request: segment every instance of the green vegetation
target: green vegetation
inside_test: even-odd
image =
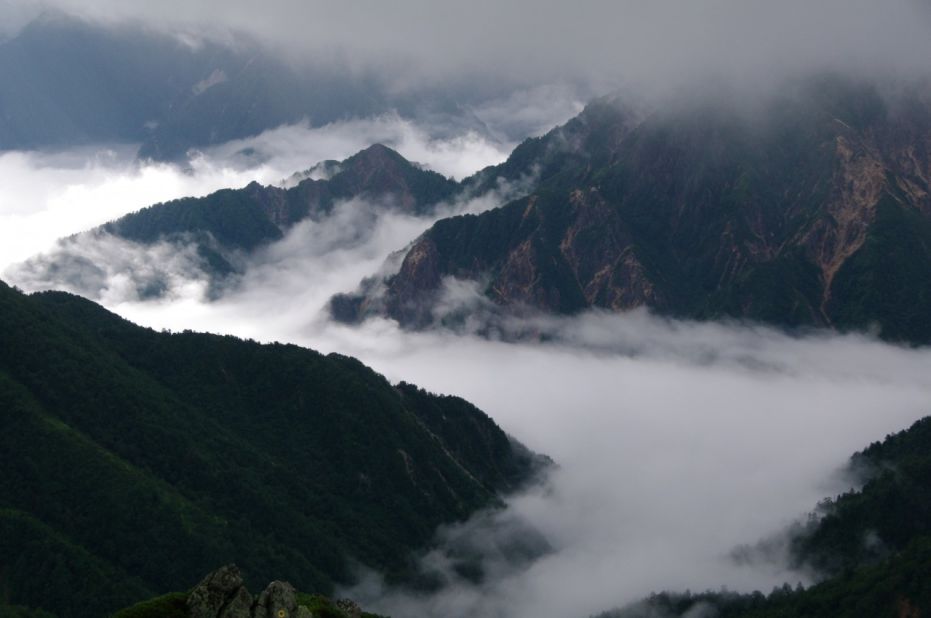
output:
[[[4,604],[0,601],[0,618],[54,618],[54,615],[41,610],[36,610],[20,606],[13,606]]]
[[[230,248],[254,249],[264,243],[282,238],[282,233],[268,218],[262,209],[262,204],[245,190],[223,189],[203,198],[185,198],[162,204],[156,204],[104,226],[107,231],[130,240],[147,243],[175,235],[197,235],[210,234],[221,244]]]
[[[138,603],[115,613],[112,618],[188,618],[188,613],[186,601],[187,593],[170,593]]]
[[[719,618],[755,618],[886,617],[893,618],[927,615],[931,610],[931,480],[931,416],[853,456],[850,468],[869,478],[863,487],[822,503],[806,524],[794,530],[791,548],[797,566],[811,567],[828,577],[823,582],[806,589],[783,586],[766,595],[759,592],[748,594],[721,592],[656,594],[635,605],[603,614],[601,618],[646,618],[701,615],[700,608],[705,607]]]
[[[138,603],[115,613],[112,618],[187,618],[186,593],[172,593]],[[349,614],[338,606],[336,602],[329,598],[318,594],[297,593],[297,599],[298,605],[306,607],[311,613],[314,618],[351,618]],[[45,615],[27,613],[4,615],[0,606],[0,618],[45,618]],[[366,612],[361,612],[361,618],[382,618],[378,615]]]
[[[924,418],[906,431],[888,437],[884,442],[875,444],[854,456],[851,465],[868,479],[863,487],[822,503],[812,520],[797,537],[792,548],[799,564],[808,565],[823,573],[840,574],[901,552],[916,539],[931,536],[931,418]]]
[[[304,594],[298,593],[297,598],[298,604],[307,607],[312,613],[314,618],[349,618],[349,615],[342,609],[331,598],[316,594]],[[366,612],[361,613],[362,618],[381,618],[379,615]]]
[[[474,510],[499,503],[497,495],[529,480],[540,461],[506,437],[489,418],[458,398],[436,397],[404,384],[397,388],[353,358],[318,353],[290,345],[270,345],[195,333],[160,333],[135,326],[88,301],[67,294],[48,293],[27,297],[0,283],[0,470],[0,587],[10,603],[49,610],[61,616],[99,616],[168,590],[183,590],[218,565],[236,561],[252,584],[283,578],[302,588],[328,593],[335,582],[351,581],[350,559],[383,570],[392,581],[407,576],[412,566],[411,550],[428,544],[437,525],[467,518]]]
[[[906,616],[925,616],[931,609],[931,587],[928,583],[931,572],[931,538],[925,537],[912,542],[903,552],[880,563],[829,580],[806,589],[794,588],[787,585],[774,589],[768,596],[759,592],[744,594],[725,592],[685,593],[681,594],[669,593],[656,594],[633,606],[601,614],[598,618],[670,618],[684,616],[713,616],[719,618],[899,618]]]

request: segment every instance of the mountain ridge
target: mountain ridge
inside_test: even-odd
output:
[[[547,463],[508,437],[489,417],[461,399],[434,396],[405,384],[395,386],[355,359],[279,344],[263,345],[234,338],[192,333],[160,333],[134,325],[77,296],[52,292],[27,297],[0,283],[0,316],[5,326],[0,336],[0,467],[0,571],[9,603],[53,611],[60,616],[98,616],[164,591],[182,589],[218,565],[236,560],[256,581],[281,577],[322,593],[353,578],[353,564],[367,564],[397,579],[413,575],[413,551],[428,545],[438,525],[464,519],[476,510],[501,505],[499,495],[531,482]]]
[[[920,343],[931,341],[931,242],[931,95],[919,88],[888,102],[875,86],[826,77],[767,104],[757,118],[702,104],[670,106],[643,115],[610,98],[593,102],[573,121],[519,147],[505,164],[484,171],[472,182],[481,185],[531,169],[544,170],[532,193],[492,211],[440,220],[411,245],[397,271],[378,284],[335,299],[336,316],[351,322],[375,313],[396,319],[405,327],[417,329],[443,323],[445,316],[434,312],[447,279],[476,284],[479,296],[504,309],[570,314],[592,308],[620,311],[645,306],[661,314],[694,319],[741,318],[789,327],[808,326],[864,330],[878,326],[883,338]],[[383,297],[369,295],[367,288],[379,290]]]
[[[222,189],[200,198],[187,197],[152,205],[61,241],[50,253],[37,255],[11,268],[10,275],[23,285],[35,289],[64,288],[95,299],[105,284],[107,264],[98,264],[84,255],[87,246],[102,246],[113,240],[126,241],[141,249],[160,243],[168,243],[190,258],[185,267],[209,282],[209,296],[218,297],[244,273],[246,258],[286,236],[295,225],[305,221],[321,221],[332,215],[338,206],[357,200],[375,204],[379,212],[395,212],[413,216],[429,216],[458,193],[459,186],[455,181],[409,161],[389,147],[376,143],[340,162],[327,161],[283,182],[286,186],[262,185],[255,181],[239,189]],[[159,297],[168,290],[172,273],[143,268],[141,274],[126,272],[139,298]],[[361,228],[355,231],[362,236],[369,230]],[[373,223],[365,220],[360,226]]]

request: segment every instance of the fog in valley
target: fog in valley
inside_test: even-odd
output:
[[[582,16],[572,31],[561,31],[567,5],[544,2],[538,14],[481,3],[464,4],[424,35],[417,12],[437,12],[430,4],[407,1],[375,23],[390,26],[369,31],[354,29],[360,18],[346,5],[286,3],[301,19],[282,21],[283,10],[253,12],[245,2],[224,3],[229,27],[251,30],[259,39],[277,32],[287,53],[301,55],[308,40],[332,50],[349,43],[331,32],[351,32],[359,39],[357,62],[366,64],[389,48],[399,58],[418,58],[418,75],[437,84],[450,72],[469,75],[490,64],[489,81],[520,73],[523,84],[468,108],[485,129],[478,131],[390,114],[325,125],[289,125],[195,153],[188,166],[135,160],[131,145],[99,146],[52,152],[2,152],[0,161],[0,278],[27,291],[56,288],[85,294],[133,322],[157,329],[209,331],[268,342],[279,341],[357,357],[390,379],[469,399],[527,447],[551,457],[556,464],[541,485],[507,499],[507,507],[437,532],[436,547],[420,556],[424,569],[447,584],[429,594],[385,585],[379,574],[359,567],[359,584],[341,592],[370,610],[397,616],[588,616],[662,590],[770,590],[775,585],[815,582],[817,573],[791,571],[779,553],[751,565],[734,561],[733,549],[778,534],[824,499],[860,482],[843,471],[850,454],[931,412],[931,350],[890,345],[869,334],[787,333],[755,324],[678,322],[639,310],[624,314],[592,312],[565,318],[536,316],[485,336],[469,321],[456,331],[407,332],[381,317],[351,327],[331,320],[327,302],[393,263],[392,258],[442,216],[485,211],[521,194],[521,186],[500,186],[497,192],[443,205],[433,217],[417,218],[365,199],[340,203],[328,219],[298,223],[278,242],[242,258],[244,274],[214,300],[193,248],[176,241],[143,246],[106,236],[65,238],[151,204],[250,183],[279,184],[320,161],[344,158],[374,143],[385,143],[409,159],[458,180],[505,159],[522,137],[541,134],[578,113],[598,73],[614,86],[682,84],[696,69],[755,76],[745,84],[799,67],[885,69],[923,75],[931,50],[924,5],[903,0],[889,3],[707,2],[712,10],[696,12],[686,2],[665,13],[645,2],[619,2],[632,10],[613,21]],[[53,1],[44,6],[82,10],[91,20],[145,20],[158,28],[185,27],[200,34],[214,4]],[[91,278],[24,267],[25,259],[62,252],[96,267]],[[487,303],[462,282],[447,281],[449,309]],[[463,554],[481,561],[484,578],[463,578],[456,562]],[[161,298],[139,298],[139,282],[150,278],[166,284]],[[659,23],[669,25],[663,42],[645,38]],[[314,10],[335,18],[342,28],[323,27]],[[8,0],[4,10],[23,12],[23,3]],[[530,45],[509,41],[514,32],[523,32]],[[589,85],[580,89],[564,85],[579,76]],[[522,554],[546,547],[548,551],[524,561]],[[870,32],[901,32],[897,37],[870,37]],[[534,336],[515,340],[510,329]],[[479,27],[487,27],[486,38],[472,36]],[[802,27],[794,16],[810,12]]]
[[[339,205],[331,218],[297,224],[284,239],[251,256],[244,277],[218,301],[206,300],[207,282],[176,245],[157,244],[146,248],[113,239],[76,246],[103,269],[98,300],[130,320],[159,329],[212,331],[267,341],[283,341],[358,357],[393,381],[409,381],[436,392],[460,395],[480,406],[511,434],[558,463],[543,486],[508,499],[508,509],[438,533],[439,548],[423,557],[424,568],[450,584],[437,594],[426,595],[384,587],[377,574],[360,570],[360,586],[344,592],[375,610],[397,615],[558,616],[597,611],[635,600],[658,589],[768,589],[783,582],[810,582],[812,574],[787,572],[779,556],[748,568],[729,558],[734,547],[773,535],[810,511],[820,499],[857,483],[841,473],[848,455],[929,412],[931,352],[890,346],[865,335],[789,335],[755,325],[676,322],[638,311],[623,315],[592,313],[572,318],[536,318],[533,329],[549,341],[499,342],[466,332],[404,333],[392,322],[375,318],[353,328],[330,321],[326,303],[333,294],[350,290],[429,226],[431,220],[402,215],[379,204],[356,200]],[[56,216],[57,209],[74,208],[73,231],[174,191],[196,194],[250,176],[271,182],[285,175],[277,161],[293,162],[285,131],[258,139],[276,142],[267,150],[280,153],[254,169],[207,157],[200,168],[91,166],[84,176],[54,162],[16,155],[24,173],[47,179],[42,191],[10,185],[2,187],[2,203],[34,203],[36,211],[5,212],[6,222]],[[408,146],[413,157],[442,169],[444,157],[458,147],[457,161],[472,161],[475,168],[494,161],[497,151],[485,142],[462,140],[430,145],[414,140]],[[169,276],[170,290],[160,300],[140,301],[130,275],[145,278],[154,268]],[[480,556],[486,577],[480,584],[463,579],[454,568],[464,542],[469,556]],[[541,534],[553,551],[530,563],[515,559],[515,548]],[[6,259],[44,248],[47,239],[3,226],[23,245]],[[316,158],[339,158],[357,145],[310,135],[309,143],[332,149]],[[493,208],[500,195],[447,206],[447,213]],[[18,272],[14,264],[3,278],[28,289],[45,287]],[[461,288],[449,298],[473,302]]]

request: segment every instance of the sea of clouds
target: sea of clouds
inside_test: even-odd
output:
[[[558,463],[544,485],[507,499],[508,507],[438,531],[436,546],[422,556],[423,567],[443,577],[449,585],[431,594],[386,586],[377,573],[360,570],[360,585],[344,591],[369,609],[398,616],[586,616],[662,589],[768,589],[777,584],[809,581],[813,574],[789,572],[784,563],[737,564],[730,555],[733,548],[775,534],[812,509],[821,498],[840,492],[858,481],[842,473],[849,454],[931,412],[931,350],[891,346],[868,335],[788,334],[754,324],[682,322],[660,318],[641,310],[619,315],[594,312],[570,318],[533,317],[533,330],[547,337],[521,342],[494,340],[469,332],[405,332],[389,320],[372,319],[356,327],[333,323],[326,308],[331,295],[351,290],[425,230],[433,220],[402,215],[377,203],[357,200],[338,205],[332,218],[295,225],[283,240],[247,257],[248,267],[234,289],[211,301],[207,282],[181,246],[138,246],[111,238],[78,247],[99,270],[96,299],[130,320],[159,329],[228,333],[263,341],[283,341],[356,356],[392,380],[413,382],[432,391],[463,396],[485,410],[508,432]],[[61,250],[57,240],[155,202],[258,181],[273,184],[323,159],[340,159],[378,141],[445,174],[460,177],[504,159],[513,144],[474,132],[437,137],[428,129],[391,115],[316,128],[291,125],[194,156],[190,169],[139,161],[117,147],[58,153],[0,153],[0,229],[0,267],[8,281],[29,290],[53,286],[53,281],[32,279],[15,264],[37,253]],[[169,294],[142,300],[125,277],[148,267],[169,273]],[[457,574],[454,556],[463,546],[482,560],[485,577],[477,582]],[[552,551],[532,561],[516,560],[514,547],[541,534]],[[571,115],[574,104],[561,102],[550,112],[528,111],[528,124],[554,124]],[[447,212],[474,212],[497,206],[506,196],[496,194],[448,206]],[[468,300],[470,290],[448,283],[460,292],[450,297]]]

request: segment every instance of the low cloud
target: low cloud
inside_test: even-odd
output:
[[[10,152],[0,154],[0,174],[5,180],[0,190],[0,272],[10,265],[40,252],[52,249],[58,239],[80,232],[151,204],[188,195],[197,196],[228,186],[244,185],[254,178],[278,178],[280,174],[267,168],[239,169],[205,158],[194,161],[192,170],[187,172],[168,164],[136,163],[132,149],[101,149],[71,151],[66,153]]]
[[[411,0],[389,3],[367,1],[348,4],[326,0],[271,0],[260,5],[247,0],[168,0],[158,3],[129,3],[118,0],[42,0],[40,5],[55,7],[106,23],[120,23],[131,19],[172,32],[221,33],[229,29],[246,32],[294,58],[341,58],[351,65],[380,68],[399,88],[413,90],[432,84],[466,92],[483,90],[496,83],[533,85],[567,79],[634,84],[646,87],[718,76],[766,84],[792,72],[830,69],[883,75],[892,72],[928,74],[927,58],[931,55],[931,11],[924,0],[820,0],[816,1],[716,0],[685,2],[678,0],[591,0],[571,4],[554,0],[495,2],[483,0],[456,5]]]
[[[637,311],[624,314],[590,313],[570,318],[534,318],[533,326],[548,342],[509,343],[451,331],[404,332],[392,321],[372,319],[355,328],[332,323],[325,310],[330,294],[350,287],[421,230],[422,221],[389,214],[380,216],[370,235],[353,238],[355,205],[330,223],[298,225],[281,245],[270,247],[235,292],[209,305],[194,298],[114,304],[111,308],[137,322],[159,328],[208,330],[268,341],[286,341],[356,356],[394,381],[409,380],[436,392],[460,395],[479,405],[510,433],[558,462],[546,486],[509,499],[507,509],[440,532],[436,548],[423,557],[423,570],[449,585],[434,593],[387,587],[377,574],[365,573],[359,586],[341,592],[382,613],[401,616],[583,616],[634,601],[655,590],[714,589],[751,590],[810,581],[809,573],[793,572],[778,561],[735,561],[734,548],[772,536],[811,510],[821,498],[846,490],[853,482],[839,473],[853,452],[929,413],[931,350],[890,346],[867,335],[789,334],[760,325],[680,322]],[[539,534],[548,548],[531,561],[511,560],[521,541]],[[475,538],[467,552],[488,576],[476,579],[455,557],[462,555],[461,538]],[[482,536],[497,528],[501,536]]]
[[[264,184],[282,184],[296,172],[308,169],[324,159],[343,159],[376,142],[388,145],[412,161],[426,163],[437,172],[459,178],[505,159],[515,143],[492,138],[488,130],[481,133],[468,128],[451,132],[440,125],[422,125],[393,114],[311,128],[308,124],[289,125],[270,130],[252,138],[233,141],[202,152],[193,152],[188,167],[136,160],[134,147],[92,147],[59,152],[0,152],[0,175],[6,180],[0,188],[0,272],[39,253],[57,253],[69,246],[57,244],[58,239],[76,234],[152,204],[188,196],[202,196],[222,188],[241,187],[254,180]],[[548,112],[533,112],[534,120],[520,125],[542,131],[572,115],[580,104],[567,93],[566,98],[554,98]],[[509,99],[490,105],[490,126],[504,127],[495,133],[507,134],[514,126],[505,127],[505,111],[517,104]]]
[[[763,589],[808,578],[776,562],[737,563],[733,548],[769,537],[809,511],[823,497],[846,489],[851,481],[837,474],[851,453],[931,412],[931,350],[890,346],[867,335],[791,334],[753,324],[681,322],[638,311],[623,314],[589,313],[570,318],[533,317],[521,325],[547,337],[515,344],[448,330],[409,334],[389,320],[372,319],[355,328],[332,323],[325,308],[332,294],[349,290],[424,230],[431,221],[404,216],[367,201],[343,203],[329,219],[295,225],[284,240],[251,257],[239,284],[221,299],[208,303],[196,277],[187,277],[185,245],[153,245],[145,259],[116,244],[104,244],[85,258],[97,264],[101,297],[109,308],[148,327],[236,334],[262,341],[286,341],[356,356],[392,380],[413,382],[433,391],[463,396],[485,410],[509,433],[558,462],[546,485],[508,499],[508,508],[438,532],[437,546],[423,556],[424,569],[449,585],[430,594],[385,586],[377,574],[368,573],[358,587],[344,591],[375,611],[400,616],[583,616],[630,602],[659,589]],[[449,172],[460,158],[480,167],[486,159],[483,142],[426,141],[395,121],[352,124],[353,137],[340,137],[336,127],[316,132],[299,126],[227,146],[194,159],[193,170],[109,162],[65,166],[29,153],[0,160],[20,180],[17,190],[0,187],[4,233],[32,254],[45,238],[30,231],[60,216],[69,232],[149,203],[155,194],[198,193],[220,184],[245,184],[245,177],[273,183],[318,160],[343,157],[387,126],[394,126],[403,155]],[[160,267],[176,278],[172,294],[147,301],[116,275]],[[451,309],[476,299],[470,286],[453,282],[446,299]],[[458,211],[491,208],[502,195],[450,206]],[[443,143],[459,154],[444,163]],[[475,560],[486,577],[475,576]],[[37,226],[22,226],[16,216]]]
[[[336,123],[314,128],[306,123],[290,125],[267,131],[258,136],[241,140],[234,140],[205,152],[207,158],[228,161],[243,167],[273,166],[277,169],[296,171],[303,170],[324,159],[344,159],[374,143],[381,143],[396,150],[410,160],[419,163],[429,162],[428,167],[444,175],[460,179],[486,166],[498,163],[506,159],[515,143],[510,141],[501,142],[488,135],[484,124],[477,122],[451,134],[438,137],[432,131],[445,132],[442,125],[423,124],[402,118],[395,113],[377,117]],[[560,101],[545,117],[554,123],[565,121],[578,110],[578,106]]]

